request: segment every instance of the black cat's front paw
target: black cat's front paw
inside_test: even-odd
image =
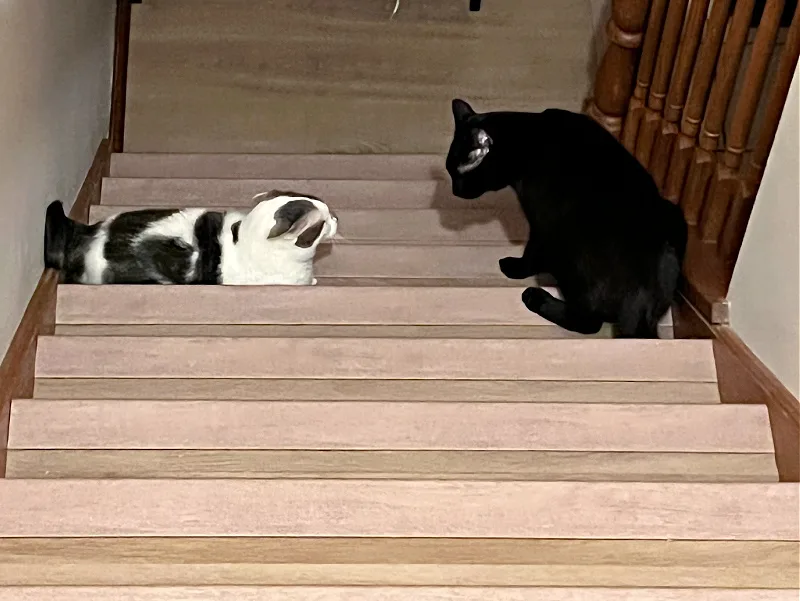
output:
[[[499,260],[499,265],[500,269],[503,274],[510,279],[525,279],[534,275],[527,261],[521,258],[513,257],[507,257]]]
[[[541,288],[533,287],[529,287],[522,292],[522,301],[528,310],[538,314],[545,303],[552,298],[550,294]]]

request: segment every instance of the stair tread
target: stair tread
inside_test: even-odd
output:
[[[0,483],[0,502],[6,518],[0,523],[0,537],[163,536],[296,536],[538,538],[713,540],[800,540],[797,528],[798,485],[794,483],[722,484],[525,482],[327,480],[6,480]]]
[[[708,452],[771,453],[773,449],[766,407],[753,405],[672,405],[475,403],[179,401],[67,401],[17,400],[12,403],[9,449],[283,449],[306,450],[486,450]]]
[[[547,326],[552,324],[526,308],[521,302],[519,290],[507,288],[405,287],[358,287],[316,286],[310,287],[276,286],[270,288],[241,286],[100,286],[60,285],[57,296],[56,323],[60,325],[105,324],[221,324],[350,325],[449,325]],[[661,321],[662,325],[672,325],[672,314],[668,311]],[[560,296],[555,288],[545,288],[553,294]]]
[[[262,601],[266,599],[273,601],[796,601],[796,590],[732,589],[584,588],[564,588],[528,587],[522,588],[454,587],[450,588],[402,587],[279,587],[257,586],[227,587],[150,587],[144,586],[121,589],[114,587],[18,587],[0,588],[0,601],[37,601],[44,598],[50,601],[82,601],[89,598],[95,601],[199,601]]]
[[[519,202],[511,189],[488,193],[478,199],[470,200],[453,196],[448,182],[439,180],[380,179],[376,180],[356,179],[274,179],[211,179],[202,177],[194,179],[180,178],[103,178],[100,208],[106,205],[132,205],[156,207],[181,207],[186,206],[209,207],[248,207],[253,205],[253,195],[275,189],[311,194],[321,198],[337,211],[348,209],[454,209],[482,208],[491,210],[508,209],[519,211]]]
[[[778,476],[774,453],[705,453],[502,451],[365,451],[185,450],[106,450],[62,449],[27,450],[9,449],[7,456],[6,478],[174,478],[185,479],[208,478],[287,478],[423,480],[489,480],[663,482],[778,482]]]
[[[45,336],[39,339],[35,374],[39,378],[203,378],[332,379],[497,380],[662,381],[715,382],[717,378],[711,340],[571,340],[513,339],[497,340],[441,339],[334,338],[94,337]]]
[[[334,245],[357,243],[440,244],[493,245],[523,244],[527,238],[527,223],[515,213],[505,217],[492,211],[471,209],[439,211],[430,209],[337,210],[339,221],[339,233]],[[141,206],[127,206],[95,205],[90,210],[90,222],[95,222],[123,212],[139,210]],[[222,210],[236,210],[236,207],[218,207]]]
[[[347,179],[377,180],[384,179],[443,179],[447,177],[445,169],[445,157],[439,154],[216,154],[212,153],[196,154],[174,153],[115,153],[111,155],[110,173],[112,177],[226,178]]]

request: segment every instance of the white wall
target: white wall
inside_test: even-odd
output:
[[[729,294],[732,328],[796,397],[800,397],[800,329],[798,325],[800,310],[800,140],[800,66],[795,72],[787,102],[735,270]]]
[[[71,206],[100,141],[107,136],[113,45],[114,2],[110,0],[1,0],[0,6],[0,225],[0,359],[5,352],[42,271],[43,212],[50,201],[60,199]]]

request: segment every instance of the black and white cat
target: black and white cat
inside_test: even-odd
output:
[[[238,285],[314,285],[313,263],[318,243],[336,236],[339,220],[319,198],[290,192],[274,191],[254,197],[258,203],[248,212],[219,212],[202,209],[148,209],[123,213],[91,225],[82,224],[68,218],[60,201],[54,201],[47,209],[44,249],[45,266],[59,270],[61,283],[98,284],[215,284]]]
[[[555,278],[563,299],[557,299],[541,288],[528,287],[521,298],[528,309],[565,329],[584,334],[597,333],[605,322],[616,323],[620,337],[657,338],[657,323],[671,306],[678,285],[687,241],[687,226],[681,209],[663,198],[649,173],[610,133],[586,115],[551,108],[540,113],[510,112],[476,113],[464,100],[453,99],[452,107],[456,126],[446,162],[454,196],[470,199],[511,186],[517,195],[531,228],[523,256],[500,259],[500,270],[509,278],[522,279],[547,272]]]

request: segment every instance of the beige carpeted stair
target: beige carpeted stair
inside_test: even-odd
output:
[[[513,198],[504,193],[469,203],[451,197],[439,156],[116,155],[94,220],[133,206],[248,206],[254,193],[276,187],[321,195],[340,215],[343,240],[320,250],[318,287],[299,288],[167,287],[59,287],[55,336],[39,339],[35,398],[12,402],[7,478],[0,483],[0,601],[794,601],[798,595],[798,485],[779,482],[766,407],[721,404],[711,340],[673,340],[670,314],[661,323],[662,340],[612,340],[608,327],[592,338],[569,334],[524,309],[519,298],[526,283],[503,279],[496,260],[520,252],[526,228]]]

